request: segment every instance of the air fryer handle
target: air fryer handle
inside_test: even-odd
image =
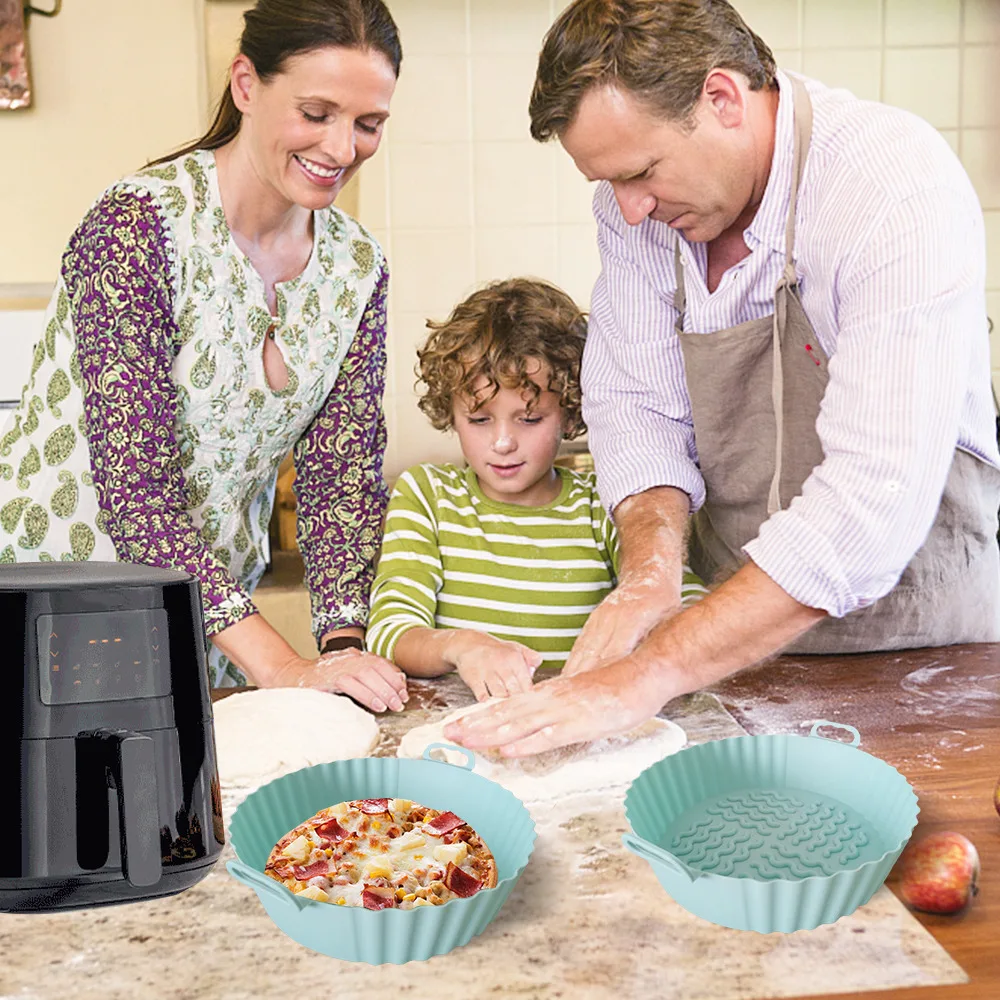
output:
[[[135,887],[156,885],[161,878],[161,864],[154,750],[153,741],[150,737],[126,730],[100,730],[99,735],[110,743],[107,761],[108,772],[116,789],[118,802],[121,863],[123,875]]]

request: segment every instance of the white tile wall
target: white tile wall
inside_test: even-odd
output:
[[[599,266],[590,207],[592,190],[556,142],[542,147],[529,139],[527,108],[541,38],[566,0],[389,0],[405,45],[403,69],[384,146],[361,174],[360,217],[384,242],[393,273],[390,297],[390,375],[386,406],[391,438],[386,471],[391,478],[412,462],[459,456],[456,442],[432,429],[418,409],[412,388],[416,346],[426,337],[425,317],[443,318],[459,299],[483,282],[516,274],[535,274],[557,282],[586,307]],[[986,210],[990,259],[988,308],[998,322],[992,366],[1000,374],[1000,118],[1000,0],[734,0],[749,24],[775,50],[780,66],[804,72],[867,98],[895,103],[925,117],[938,127],[965,162]]]

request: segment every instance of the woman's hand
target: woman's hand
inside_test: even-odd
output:
[[[502,698],[513,694],[527,692],[532,688],[532,676],[543,660],[541,654],[518,642],[499,639],[467,628],[449,633],[446,656],[480,702],[492,697]]]
[[[307,687],[348,696],[375,712],[401,711],[408,697],[405,674],[390,662],[376,655],[351,647],[324,654],[313,660],[295,657],[269,675],[264,687]]]

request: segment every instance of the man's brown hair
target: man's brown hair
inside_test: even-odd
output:
[[[581,411],[580,369],[587,328],[585,316],[566,293],[545,281],[517,278],[491,283],[458,304],[445,322],[426,321],[432,335],[418,352],[417,376],[427,389],[417,403],[438,431],[453,427],[453,408],[456,397],[475,399],[473,411],[491,400],[502,386],[529,392],[528,412],[540,397],[539,385],[528,375],[537,371],[533,361],[540,361],[549,367],[547,389],[559,393],[565,420],[564,438],[571,439],[585,432]],[[473,389],[482,378],[486,378],[486,391],[473,394]]]
[[[656,114],[687,127],[708,75],[715,67],[737,71],[747,76],[752,91],[773,85],[777,68],[771,51],[726,0],[576,0],[563,11],[545,36],[529,107],[532,137],[541,142],[561,136],[574,120],[583,97],[592,87],[613,85],[634,95]]]

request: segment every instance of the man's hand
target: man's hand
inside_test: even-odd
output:
[[[450,635],[446,655],[478,700],[483,701],[490,697],[504,698],[510,695],[529,691],[532,686],[532,676],[543,660],[543,655],[518,642],[502,640],[485,633],[464,629]]]
[[[615,662],[629,655],[656,625],[674,616],[682,610],[679,591],[660,580],[641,580],[633,584],[621,583],[591,614],[575,643],[562,673],[562,677],[571,677]]]
[[[674,693],[665,690],[663,674],[627,659],[571,678],[563,676],[539,683],[529,693],[514,695],[501,703],[471,714],[446,727],[446,737],[468,748],[500,747],[502,755],[513,757],[527,756],[572,743],[592,740],[625,731],[654,716]]]
[[[800,604],[750,562],[709,596],[655,628],[629,657],[569,678],[564,676],[536,685],[531,692],[513,697],[449,725],[446,731],[448,738],[468,748],[500,747],[505,756],[525,756],[574,742],[589,740],[623,731],[655,715],[671,699],[706,686],[742,668],[768,658],[825,617],[827,612]]]

